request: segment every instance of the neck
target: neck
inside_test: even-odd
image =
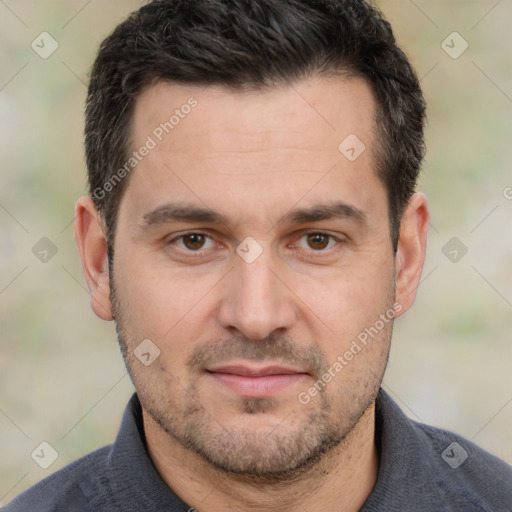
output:
[[[180,445],[158,426],[145,411],[144,424],[149,454],[161,477],[181,500],[201,512],[224,512],[231,509],[240,512],[295,512],[302,509],[311,512],[330,510],[345,512],[357,512],[365,502],[376,482],[378,467],[378,456],[374,441],[375,427],[375,408],[373,403],[346,438],[322,458],[317,464],[298,476],[273,483],[268,479],[261,481],[227,473],[217,469],[194,453]]]

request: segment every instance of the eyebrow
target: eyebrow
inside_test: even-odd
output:
[[[209,208],[189,205],[167,203],[143,215],[143,226],[148,226],[177,222],[220,224],[229,225],[229,221],[224,215]],[[303,224],[333,219],[340,219],[352,221],[362,225],[366,224],[367,216],[362,210],[352,205],[342,202],[337,202],[330,204],[319,204],[308,208],[296,209],[289,211],[280,219],[279,223],[285,222],[291,224]]]
[[[362,225],[366,224],[367,220],[367,216],[364,211],[352,205],[342,202],[335,203],[326,205],[322,204],[308,208],[292,210],[285,215],[281,221],[298,224],[301,224],[326,220],[335,219],[350,220]]]
[[[208,208],[194,206],[173,204],[169,203],[161,206],[150,212],[146,213],[143,217],[143,222],[145,226],[149,226],[157,224],[162,224],[183,221],[181,222],[202,223],[200,222],[215,224],[226,224],[226,219],[223,215]]]

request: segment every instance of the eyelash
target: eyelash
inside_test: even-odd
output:
[[[329,233],[312,230],[303,232],[300,237],[293,242],[295,244],[301,240],[313,235],[329,237],[328,246],[332,241],[335,244],[324,249],[316,250],[309,248],[309,249],[297,247],[293,247],[291,248],[309,252],[311,254],[316,255],[320,255],[324,254],[343,241],[341,239]],[[183,233],[167,241],[167,245],[172,245],[181,240],[183,242],[184,238],[188,236],[195,235],[203,237],[215,243],[214,237],[206,233],[198,231],[190,231],[192,232]],[[201,248],[197,250],[192,250],[185,247],[180,247],[181,250],[187,253],[187,255],[202,256],[209,248]]]
[[[328,245],[332,242],[335,242],[335,245],[341,242],[341,240],[333,235],[325,232],[320,231],[316,231],[308,231],[302,234],[302,236],[297,239],[297,242],[310,236],[321,236],[329,238]],[[312,253],[312,254],[319,255],[329,252],[327,251],[335,246],[332,246],[327,248],[319,250],[315,250],[311,248],[301,248]]]
[[[193,231],[191,232],[183,233],[171,239],[167,243],[168,245],[172,245],[181,240],[183,242],[184,238],[188,236],[195,235],[204,237],[210,241],[215,242],[215,239],[206,233]],[[193,255],[199,256],[203,255],[205,250],[208,250],[202,248],[195,251],[188,249],[185,247],[180,247],[180,249],[188,254]]]

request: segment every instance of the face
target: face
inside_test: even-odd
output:
[[[288,87],[283,86],[264,92],[233,92],[220,87],[200,88],[161,83],[147,88],[137,100],[133,121],[133,151],[145,145],[153,146],[132,172],[120,205],[114,250],[112,304],[125,359],[146,415],[168,434],[169,443],[178,443],[218,468],[246,475],[286,475],[315,461],[347,436],[373,402],[381,383],[388,355],[393,319],[402,306],[395,304],[395,259],[390,238],[387,199],[384,186],[376,176],[372,148],[375,143],[375,102],[370,88],[361,78],[316,79]],[[352,133],[367,147],[354,161],[360,146],[338,147]],[[161,128],[177,108],[180,112],[168,132]]]

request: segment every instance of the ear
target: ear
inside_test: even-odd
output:
[[[110,298],[110,284],[105,231],[101,217],[90,197],[81,197],[75,204],[75,214],[74,229],[76,242],[78,247],[86,280],[91,294],[91,306],[96,315],[104,320],[109,321],[113,319]]]
[[[423,268],[426,252],[427,234],[430,217],[426,196],[422,193],[416,193],[411,198],[405,210],[402,218],[397,252],[395,257],[396,279],[395,291],[396,302],[402,305],[402,309],[397,313],[397,317],[406,312],[412,305],[415,299]]]

